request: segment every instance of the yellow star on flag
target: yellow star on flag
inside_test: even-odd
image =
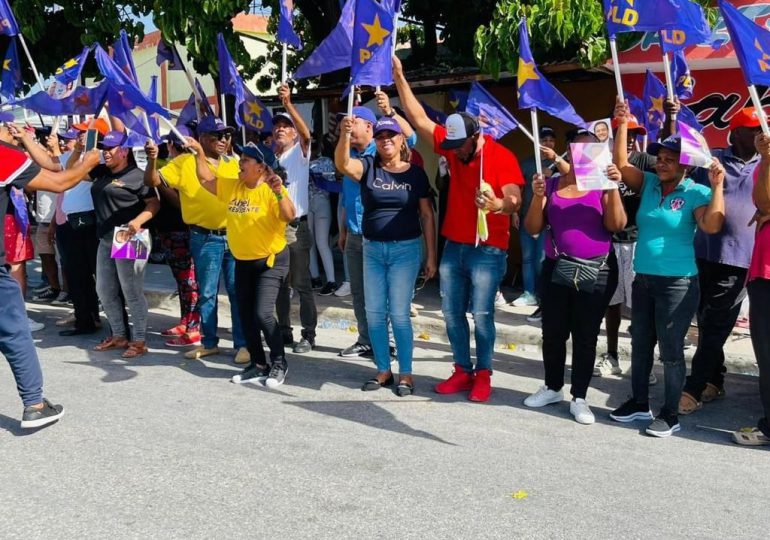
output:
[[[381,25],[378,13],[371,24],[362,23],[362,25],[369,35],[368,42],[366,46],[368,48],[375,44],[384,45],[384,40],[391,32],[381,26]]]
[[[250,114],[256,115],[257,117],[261,117],[263,109],[255,102],[247,102],[249,109]]]
[[[520,89],[528,80],[539,80],[540,78],[537,72],[535,67],[534,62],[527,62],[520,58],[519,57],[519,61],[517,75],[517,84]]]
[[[78,65],[78,61],[74,58],[71,59],[64,63],[64,65],[58,68],[57,67],[56,74],[64,73],[62,72],[66,69],[68,69],[74,67]]]
[[[11,59],[5,59],[3,63],[3,70],[7,70],[10,71],[11,69],[10,65],[11,63]]]
[[[651,97],[652,105],[652,111],[659,111],[663,112],[663,105],[664,97],[662,96],[660,97]]]

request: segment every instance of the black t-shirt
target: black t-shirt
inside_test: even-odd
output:
[[[366,239],[377,241],[393,241],[414,239],[422,234],[419,211],[419,199],[429,197],[429,184],[427,176],[422,168],[412,165],[405,171],[400,173],[392,173],[374,165],[374,156],[366,156],[361,158],[364,168],[361,180],[361,198],[363,206],[362,233]]]
[[[90,175],[93,180],[91,191],[97,223],[97,235],[104,239],[112,239],[115,226],[123,226],[138,216],[146,207],[145,199],[155,196],[153,191],[144,184],[142,171],[133,164],[119,172],[113,173],[107,166],[101,165],[92,171]]]
[[[13,146],[0,142],[0,266],[6,264],[5,238],[5,222],[4,217],[9,210],[10,202],[10,188],[15,187],[23,190],[30,181],[40,173],[40,167],[32,162],[25,153]]]
[[[627,215],[627,225],[623,230],[613,234],[613,241],[617,243],[631,243],[636,242],[638,234],[636,222],[636,217],[641,201],[640,194],[630,189],[621,181],[619,184],[620,195]],[[631,152],[628,159],[630,164],[644,172],[655,172],[656,157],[643,152]]]
[[[158,189],[161,204],[159,210],[153,218],[145,226],[152,229],[157,232],[176,232],[187,231],[189,227],[183,220],[180,208],[176,206],[166,197],[163,189]]]

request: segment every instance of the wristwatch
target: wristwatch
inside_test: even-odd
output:
[[[391,108],[390,112],[385,114],[385,116],[392,118],[396,115],[396,113],[395,109]]]

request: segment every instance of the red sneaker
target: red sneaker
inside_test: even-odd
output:
[[[476,370],[472,388],[469,394],[469,400],[476,402],[487,402],[491,393],[491,380],[490,382],[491,373],[489,369]]]
[[[180,336],[185,333],[186,327],[184,324],[180,323],[180,324],[168,329],[161,332],[161,336],[168,337]]]
[[[165,342],[165,345],[171,347],[185,347],[195,345],[200,345],[200,341],[201,337],[200,333],[196,332],[197,333],[192,333],[184,334],[180,336]]]
[[[436,385],[434,389],[436,393],[445,394],[450,394],[468,391],[473,387],[474,374],[468,373],[458,364],[454,364],[454,373],[446,380]]]

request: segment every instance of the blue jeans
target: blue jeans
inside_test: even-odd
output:
[[[665,398],[664,409],[676,415],[686,376],[686,367],[684,355],[684,341],[691,321],[697,310],[700,293],[698,276],[686,277],[671,277],[637,274],[632,285],[632,389],[635,402],[646,404],[649,400],[649,376],[653,364],[655,342],[659,345],[661,360],[664,366]]]
[[[469,310],[475,320],[476,369],[491,369],[495,338],[494,313],[494,300],[500,282],[505,272],[507,255],[505,251],[491,246],[477,246],[447,241],[444,249],[440,266],[440,289],[442,300],[442,310],[455,363],[462,367],[466,372],[472,372],[474,368],[470,356],[470,328],[466,315]]]
[[[230,251],[225,237],[191,230],[190,237],[190,248],[196,270],[196,276],[199,286],[199,299],[197,308],[200,314],[201,320],[202,346],[206,348],[212,348],[217,346],[219,339],[217,335],[218,320],[217,313],[218,304],[217,297],[221,275],[224,279],[225,286],[230,302],[234,347],[238,349],[247,345],[242,331],[235,290],[235,261]]]
[[[413,332],[410,314],[410,307],[415,282],[421,265],[422,253],[422,237],[417,239],[386,242],[363,240],[363,263],[365,307],[369,333],[378,371],[389,371],[390,361],[388,330],[388,320],[390,320],[395,340],[399,365],[399,374],[407,375],[412,373],[413,345]]]
[[[16,383],[19,394],[25,407],[41,403],[43,396],[42,391],[43,377],[35,346],[28,326],[26,309],[19,284],[11,276],[6,266],[0,266],[0,296],[3,300],[0,304],[0,351],[9,363]]]
[[[544,255],[544,233],[539,234],[537,238],[533,237],[525,229],[522,222],[519,232],[522,258],[522,274],[523,288],[525,292],[540,297],[538,288]]]

